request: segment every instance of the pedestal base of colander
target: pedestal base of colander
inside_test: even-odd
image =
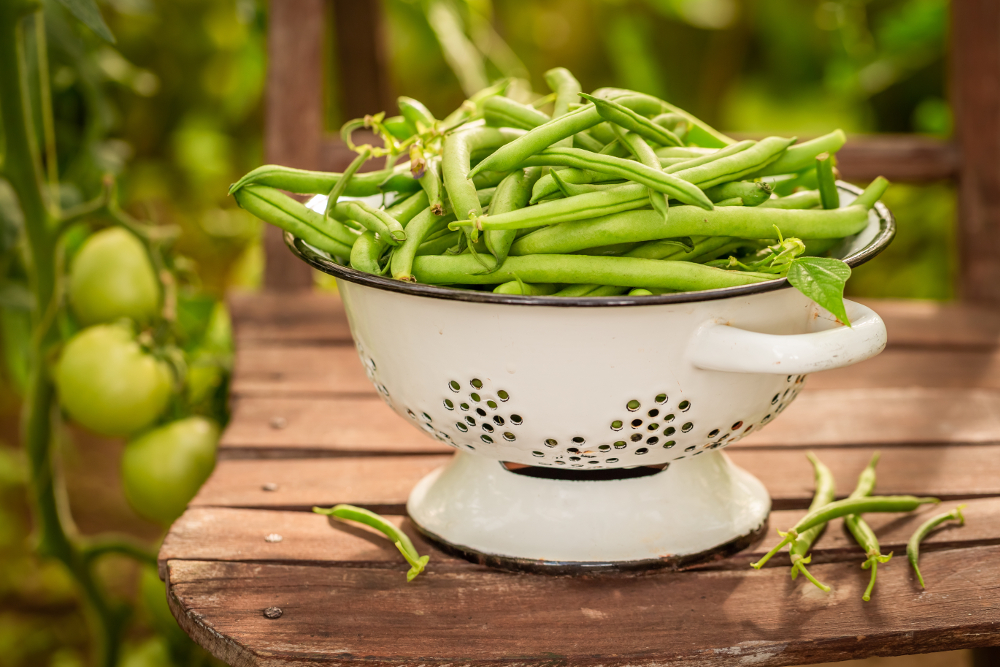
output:
[[[771,504],[766,490],[756,478],[732,464],[722,452],[712,452],[673,464],[659,472],[645,476],[597,480],[549,479],[510,471],[498,461],[460,451],[450,463],[421,480],[410,495],[407,508],[412,521],[423,534],[449,552],[482,564],[511,569],[551,573],[678,567],[728,555],[755,543],[764,533]]]

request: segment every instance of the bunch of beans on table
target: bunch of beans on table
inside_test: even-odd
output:
[[[544,75],[552,93],[527,104],[508,97],[506,81],[482,91],[439,120],[421,102],[399,97],[400,116],[373,115],[346,123],[341,135],[357,157],[343,173],[314,172],[265,164],[244,176],[230,191],[242,207],[356,270],[399,280],[506,294],[593,297],[653,295],[746,285],[783,277],[846,322],[840,295],[851,270],[840,259],[823,256],[868,225],[869,212],[889,183],[878,177],[851,203],[843,207],[835,181],[835,155],[846,140],[841,130],[807,141],[778,137],[736,141],[665,100],[628,90],[604,87],[586,95],[570,71],[557,67]],[[324,213],[312,210],[285,193],[328,195]],[[366,161],[384,158],[384,169],[360,171]],[[355,144],[359,129],[383,145]]]

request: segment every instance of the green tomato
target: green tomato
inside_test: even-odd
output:
[[[164,525],[170,524],[182,514],[189,502],[212,471],[220,430],[214,422],[202,417],[191,417],[176,421],[148,432],[128,443],[122,457],[122,478],[126,497],[134,509],[141,515]]]
[[[73,337],[66,345],[55,369],[55,379],[63,407],[76,422],[97,433],[108,436],[127,436],[149,426],[163,413],[169,402],[173,388],[172,373],[169,366],[143,350],[127,327],[115,325],[98,325],[84,330]]]
[[[114,227],[93,234],[83,245],[72,262],[68,283],[68,296],[73,312],[84,326],[128,318],[144,324],[158,312],[160,304],[160,286],[144,246],[131,232],[119,227]]]
[[[175,663],[171,657],[168,644],[162,637],[153,637],[137,645],[126,645],[123,649],[118,667],[175,667]]]

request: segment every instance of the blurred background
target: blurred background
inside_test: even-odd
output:
[[[390,94],[422,99],[439,118],[462,102],[470,91],[504,75],[520,78],[520,85],[544,92],[542,73],[553,66],[569,67],[587,90],[611,84],[661,96],[731,133],[810,136],[840,127],[849,133],[915,133],[944,138],[952,131],[947,92],[948,2],[935,0],[381,0]],[[106,171],[118,176],[123,208],[154,223],[179,225],[182,233],[176,249],[190,267],[190,280],[205,307],[189,309],[195,329],[228,289],[256,289],[262,276],[261,225],[225,195],[230,183],[262,162],[267,9],[265,0],[103,0],[98,4],[118,42],[109,45],[70,17],[58,2],[47,2],[45,26],[63,204],[67,207],[97,195]],[[5,362],[0,390],[0,665],[71,667],[86,664],[87,635],[70,580],[57,565],[41,565],[32,555],[23,461],[16,443],[23,377],[24,322],[8,304],[0,309]],[[955,295],[955,188],[951,182],[892,186],[885,200],[899,220],[899,236],[883,257],[856,270],[847,288],[852,295],[947,300]],[[156,545],[164,529],[137,516],[125,502],[117,475],[123,444],[68,426],[61,443],[70,506],[83,534],[118,529]],[[147,615],[134,626],[125,660],[128,667],[179,663],[148,647],[158,623]],[[332,133],[348,118],[335,74],[340,64],[330,62],[324,124]],[[137,574],[129,560],[107,559],[104,575],[122,596],[135,595]],[[221,378],[209,413],[225,422],[225,381]],[[961,664],[953,657],[900,659],[892,665]],[[0,182],[0,221],[11,219],[9,193]],[[4,230],[0,243],[6,251],[12,239]],[[37,36],[27,40],[26,49],[39,48]]]

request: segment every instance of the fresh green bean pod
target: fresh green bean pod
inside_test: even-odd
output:
[[[498,185],[490,206],[489,215],[506,213],[524,208],[528,205],[534,183],[540,178],[542,169],[538,167],[531,167],[521,170],[515,170]],[[503,263],[516,236],[516,230],[495,230],[484,233],[485,248],[492,254],[498,267]]]
[[[683,142],[672,132],[630,109],[614,101],[600,98],[585,94],[580,94],[583,98],[593,103],[601,117],[610,123],[637,134],[647,140],[665,146],[683,146]]]
[[[807,514],[791,529],[786,533],[779,533],[783,539],[757,563],[751,564],[755,569],[759,569],[784,546],[795,540],[801,532],[820,524],[849,515],[876,512],[909,512],[924,504],[941,502],[938,498],[901,495],[897,496],[874,496],[859,498],[849,498],[833,502]]]
[[[332,216],[339,220],[352,220],[362,225],[367,229],[376,233],[388,244],[393,246],[397,245],[406,238],[406,234],[400,222],[382,210],[374,208],[360,200],[351,200],[337,203],[332,210]]]
[[[262,220],[279,227],[319,249],[339,257],[350,257],[351,249],[359,235],[336,220],[326,218],[276,189],[259,185],[246,185],[235,192],[234,197],[240,206]]]
[[[432,155],[426,162],[424,174],[418,179],[428,198],[429,206],[436,215],[444,215],[444,210],[443,198],[444,196],[443,187],[440,169],[440,158]]]
[[[690,128],[686,138],[688,143],[695,146],[714,148],[719,148],[735,143],[735,140],[725,135],[690,113],[665,101],[625,89],[611,88],[601,88],[591,93],[596,97],[613,100],[622,103],[621,97],[636,97],[649,98],[659,103],[660,110],[647,113],[641,109],[629,107],[643,115],[652,116],[662,113],[676,113],[689,120]]]
[[[634,288],[628,292],[628,296],[652,296],[653,292],[647,289],[643,288]]]
[[[818,188],[820,195],[822,207],[825,209],[831,209],[839,207],[840,203],[840,199],[833,170],[833,158],[827,153],[823,153],[816,157],[816,164],[815,168],[817,176]]]
[[[463,236],[463,232],[447,232],[446,234],[427,241],[419,247],[414,256],[433,255],[440,255],[457,246]]]
[[[874,207],[875,203],[882,197],[889,185],[889,181],[883,177],[879,176],[870,183],[861,194],[855,200],[852,205],[862,206],[869,210]]]
[[[524,134],[518,129],[477,127],[451,133],[445,139],[443,150],[443,181],[454,210],[459,217],[477,217],[482,215],[482,209],[479,202],[476,185],[470,178],[470,164],[472,152],[478,149],[500,147]]]
[[[712,210],[712,203],[697,185],[682,176],[668,174],[657,167],[652,167],[633,161],[611,156],[591,153],[578,149],[552,147],[524,160],[523,164],[533,166],[565,166],[602,172],[620,178],[630,180],[675,198],[685,203],[699,206],[707,210]]]
[[[548,122],[550,118],[545,113],[530,106],[521,104],[509,98],[497,96],[490,98],[483,103],[484,118],[487,125],[498,127],[510,127],[529,130]]]
[[[754,174],[755,177],[796,173],[808,168],[812,167],[817,156],[823,153],[835,154],[846,142],[846,136],[843,131],[838,129],[832,133],[807,141],[789,147],[781,157],[765,166],[761,170]]]
[[[887,562],[891,557],[891,553],[887,556],[881,556],[878,539],[871,527],[861,518],[860,514],[850,514],[844,517],[845,526],[865,552],[867,558],[862,567],[871,570],[870,582],[863,595],[863,601],[869,601],[876,580],[878,564]],[[849,499],[855,499],[867,497],[873,493],[876,482],[876,466],[880,457],[880,452],[875,452],[868,464],[860,475],[855,490],[850,494]]]
[[[747,181],[735,181],[705,189],[705,194],[712,202],[717,204],[727,199],[740,198],[745,206],[757,206],[767,201],[771,194],[771,189],[768,183]]]
[[[626,146],[638,162],[653,169],[662,169],[660,159],[642,136],[633,132],[622,132],[619,140]],[[649,195],[651,206],[666,219],[668,213],[669,201],[667,195],[651,191]]]
[[[394,218],[405,228],[410,221],[419,213],[429,206],[428,194],[422,190],[404,197],[387,208],[385,212]]]
[[[796,193],[783,197],[771,198],[760,204],[759,208],[796,209],[800,210],[816,208],[821,205],[820,193],[816,190],[809,190]]]
[[[531,284],[515,281],[499,284],[492,292],[500,294],[527,295],[548,295],[553,294],[556,290],[556,285],[546,283],[542,284]]]
[[[589,129],[588,132],[598,141],[605,145],[616,140],[616,137],[612,129],[611,124],[605,121],[606,122],[601,122]],[[581,105],[585,107],[588,105]]]
[[[556,184],[559,191],[566,197],[572,197],[583,194],[608,190],[622,185],[626,182],[620,179],[613,181],[598,183],[575,183],[567,182],[562,175],[562,171],[582,171],[573,169],[568,169],[560,171],[552,171],[549,175]],[[657,193],[651,193],[650,197],[652,198],[654,194],[663,197]]]
[[[584,131],[600,123],[602,119],[593,104],[567,113],[527,132],[522,136],[501,147],[472,170],[471,175],[487,170],[498,171],[509,171],[521,165],[531,156],[563,139]],[[660,111],[659,101],[647,96],[638,95],[615,100],[621,104],[641,113],[648,111],[655,114]]]
[[[670,262],[622,257],[596,257],[581,255],[545,255],[522,257],[509,257],[496,272],[484,273],[480,263],[470,255],[452,256],[418,256],[413,262],[413,273],[419,282],[430,284],[497,284],[519,279],[528,283],[595,283],[629,288],[638,285],[649,287],[665,287],[684,291],[711,289],[751,284],[773,279],[771,275],[739,271],[728,271],[689,262]]]
[[[406,96],[401,96],[397,98],[398,106],[403,117],[414,127],[420,132],[424,131],[431,128],[435,125],[436,121],[433,115],[425,105],[417,100]]]
[[[960,525],[964,525],[965,521],[962,511],[967,505],[960,505],[953,511],[935,516],[923,523],[910,538],[907,544],[907,557],[919,581],[921,588],[925,588],[925,583],[919,568],[919,562],[920,544],[927,535],[944,522],[951,521],[958,521]]]
[[[657,156],[664,158],[681,158],[696,159],[716,154],[723,149],[694,147],[689,146],[685,147],[662,147],[654,149]],[[753,145],[753,141],[745,141],[731,146],[741,146],[736,150],[742,150]]]
[[[664,113],[651,118],[652,122],[670,131],[683,142],[690,128],[690,122],[684,117],[676,113]]]
[[[545,72],[544,77],[548,86],[556,95],[553,110],[553,117],[561,117],[570,111],[570,105],[579,101],[582,88],[578,80],[566,68],[558,67]],[[555,146],[573,147],[573,138],[566,138],[556,142]]]
[[[605,285],[599,285],[586,294],[586,296],[597,297],[601,297],[616,296],[624,294],[630,290],[629,286]],[[674,292],[678,290],[670,290]]]
[[[382,275],[382,269],[380,265],[381,256],[387,245],[382,241],[371,231],[366,231],[358,237],[351,250],[350,257],[351,268],[374,275]]]
[[[621,243],[693,236],[725,236],[749,239],[770,239],[776,237],[775,226],[787,237],[806,238],[840,238],[857,233],[867,225],[867,211],[862,207],[853,206],[831,211],[788,211],[780,209],[760,209],[756,207],[719,207],[709,212],[690,206],[672,207],[666,222],[653,210],[632,210],[594,218],[577,220],[546,226],[518,239],[511,247],[510,255],[557,254],[575,252],[583,249]],[[491,220],[488,216],[482,223],[489,230]]]
[[[707,188],[730,181],[741,180],[760,169],[764,165],[778,158],[795,140],[776,137],[769,137],[758,142],[753,146],[732,155],[716,159],[708,163],[693,167],[677,165],[684,168],[673,173],[676,177],[693,183],[703,188]]]
[[[376,529],[384,534],[392,541],[411,567],[407,574],[407,582],[411,581],[422,572],[429,560],[429,556],[419,556],[410,538],[398,528],[377,514],[366,509],[349,505],[342,504],[329,508],[313,507],[313,512],[358,522]]]
[[[396,139],[400,141],[404,141],[416,134],[416,129],[402,116],[396,116],[385,118],[382,122],[383,127]]]
[[[584,194],[571,198],[545,202],[519,210],[480,218],[477,223],[483,230],[498,229],[524,229],[595,217],[640,208],[648,202],[648,189],[638,184],[627,184],[606,191]],[[470,220],[451,222],[450,229],[471,228],[475,223]]]
[[[275,165],[264,165],[249,172],[231,186],[229,194],[233,194],[244,186],[252,184],[266,186],[298,194],[328,194],[343,176],[339,173],[301,170]],[[386,178],[384,171],[368,172],[355,175],[344,192],[343,196],[362,197],[376,195],[385,192],[414,192],[420,189],[420,184],[410,175],[408,163],[404,162],[394,167],[390,178]]]
[[[823,523],[802,532],[792,543],[790,547],[791,569],[791,578],[795,580],[800,572],[811,582],[826,593],[831,589],[814,578],[805,566],[811,561],[808,553],[812,545],[824,530],[827,524]],[[813,466],[816,486],[813,499],[809,507],[809,511],[815,511],[834,501],[836,493],[833,473],[811,451],[806,454]]]
[[[347,169],[343,172],[342,176],[329,192],[327,202],[325,215],[329,217],[332,213],[337,202],[344,193],[360,167],[371,158],[371,151],[370,147],[365,147],[350,164]]]
[[[664,169],[669,173],[676,173],[683,170],[690,169],[703,166],[748,150],[756,145],[756,142],[751,140],[744,140],[716,150],[696,156],[690,157],[689,161],[674,164]],[[656,154],[661,157],[673,157],[668,155],[664,155],[662,150]]]

